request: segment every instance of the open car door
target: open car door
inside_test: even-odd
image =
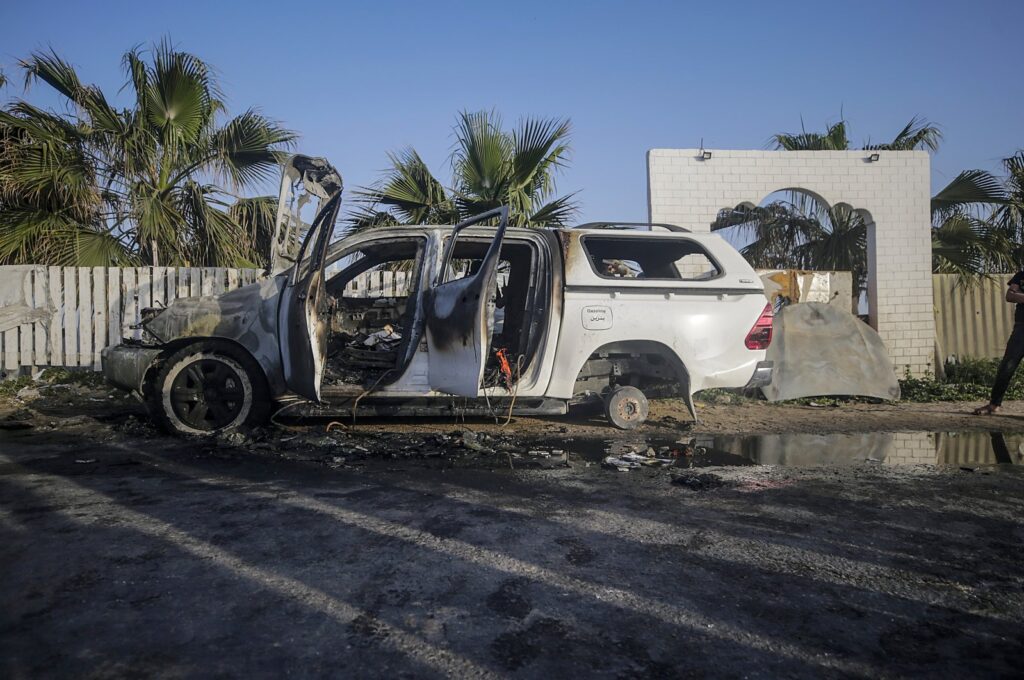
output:
[[[294,156],[285,169],[285,183],[291,172],[297,178],[294,183],[302,182],[310,193],[321,199],[311,225],[294,258],[294,267],[287,275],[287,280],[281,296],[278,321],[278,332],[285,382],[290,390],[301,396],[318,401],[325,361],[329,316],[329,299],[324,283],[324,261],[340,205],[342,184],[340,176],[325,160]],[[277,228],[288,227],[287,232],[297,234],[301,221],[298,216],[302,206],[297,204],[287,215],[288,223],[281,223],[280,212]],[[316,169],[316,176],[304,171],[303,167]],[[281,255],[287,260],[292,258],[282,248]]]
[[[508,207],[500,207],[455,225],[445,248],[438,274],[426,297],[426,334],[428,349],[428,380],[432,389],[460,396],[473,397],[481,395],[481,386],[488,357],[491,330],[494,322],[494,305],[491,298],[495,290],[500,252],[508,221]],[[494,219],[500,219],[493,239],[476,272],[463,278],[447,281],[452,272],[453,253],[460,234],[467,227]]]

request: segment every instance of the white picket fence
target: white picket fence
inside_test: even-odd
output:
[[[130,337],[141,338],[141,330],[131,328],[140,322],[140,309],[164,306],[176,298],[219,294],[256,281],[264,272],[254,269],[147,267],[131,268],[26,266],[0,266],[0,377],[14,377],[24,372],[43,367],[81,367],[100,370],[100,350]],[[346,286],[345,296],[356,297],[406,296],[412,285],[412,275],[406,272],[372,271],[359,276]]]
[[[405,271],[379,271],[370,271],[356,277],[345,286],[343,296],[348,297],[366,298],[375,297],[401,297],[408,296],[410,290],[413,286],[413,274]]]
[[[148,267],[129,268],[24,266],[0,266],[0,378],[11,377],[43,367],[72,367],[100,369],[100,353],[103,348],[120,343],[123,338],[141,338],[141,330],[132,327],[139,323],[142,308],[164,306],[176,298],[218,294],[255,282],[264,272],[254,269]],[[377,270],[364,273],[346,284],[344,295],[348,297],[406,297],[415,283],[410,272]]]
[[[14,376],[25,370],[47,366],[100,368],[100,351],[106,346],[116,344],[126,337],[139,337],[140,331],[131,327],[139,322],[141,308],[162,306],[177,298],[221,293],[254,282],[263,272],[252,269],[144,267],[134,268],[16,266],[0,267],[0,353],[4,375]]]

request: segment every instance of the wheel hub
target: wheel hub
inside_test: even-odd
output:
[[[171,404],[176,416],[189,426],[202,431],[216,430],[232,423],[243,409],[244,391],[239,374],[233,366],[216,358],[201,358],[188,365],[176,375],[171,386]]]

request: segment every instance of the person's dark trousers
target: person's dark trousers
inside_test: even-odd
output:
[[[1024,356],[1024,322],[1016,322],[1009,338],[1004,356],[997,372],[990,401],[992,405],[999,406],[1019,364]]]

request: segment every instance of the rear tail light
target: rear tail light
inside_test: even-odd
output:
[[[762,350],[767,349],[771,342],[772,336],[773,314],[773,310],[770,304],[766,304],[763,311],[746,337],[745,341],[745,345],[748,349],[755,350]]]

